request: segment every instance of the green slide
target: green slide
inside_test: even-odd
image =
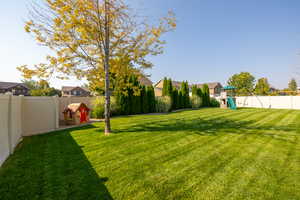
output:
[[[237,108],[235,103],[232,97],[228,97],[227,100],[228,104],[230,108],[231,109],[236,110]]]

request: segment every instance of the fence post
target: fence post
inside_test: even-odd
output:
[[[54,109],[54,115],[55,129],[58,129],[59,127],[59,109],[58,96],[53,96],[52,99],[53,97]]]
[[[10,94],[6,94],[8,97],[8,106],[7,121],[7,128],[8,132],[7,130],[8,137],[9,153],[10,154],[12,154],[13,150],[12,147],[12,136],[11,131],[12,133],[11,128],[11,118],[12,112],[11,114],[12,110],[12,95]]]

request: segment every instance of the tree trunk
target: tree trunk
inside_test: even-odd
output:
[[[110,118],[110,81],[109,72],[110,68],[109,64],[110,48],[110,44],[109,46],[110,41],[109,26],[109,9],[108,0],[105,0],[105,58],[104,62],[105,74],[105,135],[109,135],[111,131]]]

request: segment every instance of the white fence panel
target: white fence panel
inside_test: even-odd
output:
[[[246,107],[261,108],[265,108],[284,109],[300,109],[300,96],[244,96],[240,97],[236,97],[236,102],[238,107]]]
[[[9,155],[10,153],[9,136],[8,138],[9,129],[8,125],[9,121],[8,122],[9,114],[9,105],[10,97],[5,95],[6,96],[0,96],[0,138],[0,167]]]

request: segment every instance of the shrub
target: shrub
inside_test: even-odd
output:
[[[98,97],[93,101],[92,105],[93,109],[92,107],[91,117],[99,119],[104,117],[104,113],[105,111],[104,107],[105,103],[105,97],[103,96],[99,97]],[[111,107],[110,105],[111,111],[111,116],[119,115],[120,113],[120,108],[115,97],[112,96],[111,99]]]
[[[192,108],[200,108],[202,105],[202,99],[198,96],[195,96],[191,97],[191,104]]]
[[[220,107],[220,104],[218,100],[214,98],[210,98],[210,106],[213,107]]]
[[[167,96],[163,96],[165,97],[156,97],[156,112],[161,113],[163,113],[170,112],[172,107],[171,100],[171,98]]]

